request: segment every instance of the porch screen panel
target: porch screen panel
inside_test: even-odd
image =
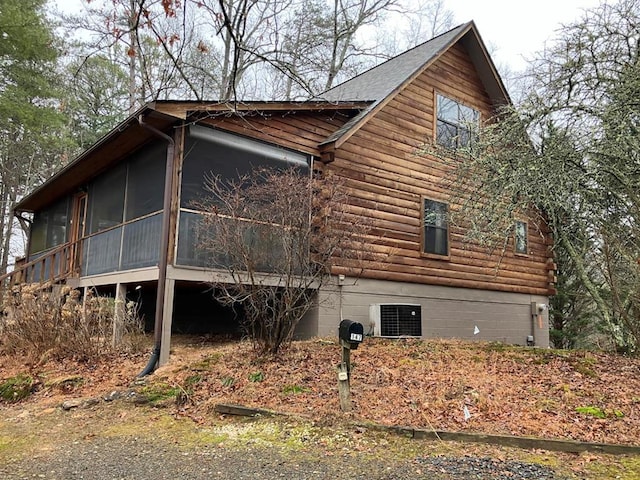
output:
[[[30,255],[61,245],[67,241],[70,214],[69,209],[69,199],[65,197],[51,206],[38,212],[34,216],[34,221],[31,230],[31,234]]]
[[[88,216],[87,223],[89,227],[89,233],[95,233],[118,225],[123,222],[123,215],[125,194],[126,164],[122,164],[109,171],[99,176],[89,187],[89,195],[90,203],[87,215]]]
[[[32,271],[29,275],[31,281],[36,282],[41,280],[46,281],[50,278],[52,273],[59,272],[60,268],[61,256],[57,254],[54,258],[50,256],[45,258],[44,262],[40,263],[37,263]],[[45,253],[36,257],[42,257],[47,254]]]
[[[161,213],[124,225],[121,269],[122,270],[158,265],[159,257],[160,244],[162,221],[162,215]]]
[[[145,150],[136,154],[131,160],[128,165],[125,219],[127,221],[161,210],[163,206],[164,183],[167,148],[162,143],[152,146]]]
[[[310,166],[308,157],[303,154],[226,132],[199,126],[192,126],[185,142],[185,154],[182,173],[180,222],[179,226],[177,263],[183,265],[206,267],[213,265],[210,256],[201,251],[199,247],[198,231],[200,227],[198,221],[197,202],[207,197],[204,180],[212,175],[235,181],[242,176],[250,173],[256,168],[286,169],[292,167],[298,169],[302,175],[308,175]],[[247,221],[247,242],[262,250],[268,250],[272,256],[279,245],[272,245],[255,232],[255,226]],[[221,252],[215,259],[216,264],[226,264],[230,260]]]
[[[35,259],[34,253],[35,254],[46,249],[46,239],[48,218],[49,218],[48,211],[40,211],[35,213],[33,222],[31,226],[30,233],[29,260]]]
[[[118,270],[119,262],[120,258],[122,227],[119,227],[94,236],[84,243],[85,253],[84,271],[86,275],[92,275],[111,272]]]
[[[42,263],[38,262],[30,268],[27,272],[26,283],[36,283],[40,280],[42,273]],[[33,261],[36,260],[44,255],[43,253],[31,255],[30,254],[29,261]]]
[[[183,211],[180,213],[178,238],[177,263],[182,265],[193,266],[206,266],[210,263],[207,256],[199,247],[199,234],[201,227],[201,214],[192,212]]]
[[[206,198],[205,179],[213,175],[219,176],[233,180],[237,180],[242,176],[251,172],[254,168],[259,167],[282,169],[293,167],[299,168],[302,173],[307,173],[309,169],[308,160],[305,155],[268,144],[208,128],[195,126],[191,128],[185,143],[185,155],[182,174],[181,195],[181,208],[194,208],[194,202]]]
[[[47,249],[60,245],[66,242],[67,238],[67,233],[69,221],[69,202],[67,198],[64,199],[55,204],[51,211],[47,231],[47,238],[46,245]]]

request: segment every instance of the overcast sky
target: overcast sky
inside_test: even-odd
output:
[[[601,0],[445,0],[446,7],[454,12],[456,25],[473,19],[496,64],[508,64],[512,70],[523,70],[526,65],[525,59],[531,59],[535,53],[543,50],[545,41],[552,38],[562,23],[570,23],[581,18],[584,10],[598,6]]]
[[[467,21],[474,20],[494,60],[497,65],[508,64],[513,71],[523,70],[526,64],[525,58],[532,58],[534,53],[542,50],[547,39],[552,38],[556,29],[563,23],[569,23],[580,18],[585,8],[591,8],[600,4],[600,0],[445,0],[445,6],[454,12],[456,25]],[[77,10],[81,0],[49,0],[54,4],[69,11]]]

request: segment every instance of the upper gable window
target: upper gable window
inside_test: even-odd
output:
[[[436,140],[439,145],[453,149],[473,146],[477,138],[478,132],[480,115],[479,111],[451,99],[440,94],[437,94],[437,125]]]

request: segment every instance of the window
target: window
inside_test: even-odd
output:
[[[515,223],[514,234],[514,248],[516,254],[527,255],[528,253],[527,223],[523,221],[518,221],[518,219]]]
[[[95,233],[118,225],[123,222],[123,215],[125,194],[126,174],[126,164],[122,163],[96,178],[89,187],[88,197],[90,202],[87,214],[87,222],[89,229],[89,233]]]
[[[428,199],[424,199],[424,215],[423,219],[424,223],[423,253],[445,256],[449,256],[448,225],[448,221],[447,217],[448,211],[448,205],[444,203]]]
[[[30,254],[37,253],[60,245],[67,241],[67,229],[69,221],[69,203],[68,198],[64,198],[51,206],[35,213],[31,231]]]
[[[437,125],[436,140],[439,145],[453,149],[473,146],[477,139],[480,115],[478,111],[474,109],[442,95],[437,94]]]

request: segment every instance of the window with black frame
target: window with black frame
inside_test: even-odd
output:
[[[423,253],[441,256],[449,256],[449,239],[448,214],[448,204],[429,199],[424,199],[423,208],[423,226],[424,230],[423,239]]]
[[[452,149],[471,147],[476,143],[478,135],[480,115],[479,111],[438,93],[436,98],[437,106],[437,125],[436,140],[438,144],[444,147]]]

